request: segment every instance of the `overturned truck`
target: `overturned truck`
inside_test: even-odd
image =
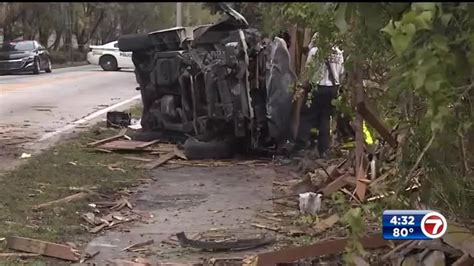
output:
[[[149,132],[157,133],[162,137],[170,137],[180,140],[185,140],[184,147],[186,155],[191,158],[223,158],[232,156],[236,152],[267,151],[274,152],[289,138],[292,106],[292,95],[289,88],[296,78],[290,67],[289,53],[285,42],[277,36],[273,41],[265,43],[256,29],[249,28],[247,21],[238,13],[227,6],[221,6],[227,16],[215,24],[192,27],[179,27],[157,31],[144,35],[124,35],[118,41],[120,51],[131,51],[137,80],[142,97],[143,109],[141,124],[143,133]]]

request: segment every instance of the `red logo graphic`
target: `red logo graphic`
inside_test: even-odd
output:
[[[424,234],[428,237],[432,239],[440,238],[440,237],[444,235],[447,229],[447,224],[446,220],[444,216],[436,212],[430,212],[424,216],[421,222],[421,229]]]

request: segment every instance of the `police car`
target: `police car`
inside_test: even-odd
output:
[[[89,46],[89,51],[87,55],[87,60],[90,64],[99,65],[106,71],[116,71],[122,68],[134,68],[134,66],[131,57],[133,52],[123,52],[119,51],[118,44],[117,40],[100,46],[92,45]]]

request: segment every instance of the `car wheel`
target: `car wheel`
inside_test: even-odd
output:
[[[117,71],[118,69],[117,60],[112,56],[104,56],[100,58],[99,63],[100,65],[104,71]]]
[[[229,141],[219,141],[215,140],[209,141],[199,141],[193,138],[190,138],[185,141],[184,146],[184,151],[186,156],[190,159],[225,159],[232,158],[234,154],[232,147],[232,143]]]
[[[40,63],[38,58],[35,58],[34,60],[33,69],[33,73],[35,74],[39,74],[40,72]]]
[[[45,70],[46,73],[51,73],[52,71],[52,64],[50,59],[48,59],[48,64],[46,69]]]

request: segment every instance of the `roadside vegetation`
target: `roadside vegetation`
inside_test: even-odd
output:
[[[37,156],[33,156],[18,169],[0,176],[0,221],[0,237],[19,236],[40,239],[45,241],[70,242],[80,245],[92,237],[80,224],[84,224],[81,214],[91,210],[86,203],[96,199],[101,201],[114,200],[131,187],[140,184],[146,176],[142,170],[134,168],[139,164],[134,161],[124,159],[121,153],[104,153],[93,151],[85,145],[92,141],[109,137],[118,134],[119,130],[103,128],[100,123],[89,130],[48,150]],[[34,210],[34,206],[66,197],[82,191],[92,191],[93,193],[86,199],[56,205],[40,210]],[[0,251],[5,249],[4,242],[0,242]],[[112,171],[109,166],[113,166],[113,169],[123,169],[124,171]]]
[[[274,24],[273,29],[289,27],[295,25],[319,32],[318,45],[321,51],[318,60],[326,56],[330,46],[337,42],[344,51],[348,76],[344,88],[348,95],[347,100],[338,102],[337,106],[346,106],[345,110],[352,110],[350,96],[359,88],[365,87],[368,96],[382,118],[401,138],[401,151],[396,159],[396,166],[392,175],[388,177],[387,189],[395,187],[397,200],[388,205],[409,208],[424,207],[441,210],[449,219],[470,223],[474,217],[474,189],[473,166],[474,152],[473,109],[474,53],[473,46],[474,6],[463,3],[280,3],[271,6],[270,12],[287,23]],[[417,182],[421,185],[417,191],[405,191]],[[378,86],[364,87],[363,80],[375,82]],[[360,215],[364,213],[351,211]]]

